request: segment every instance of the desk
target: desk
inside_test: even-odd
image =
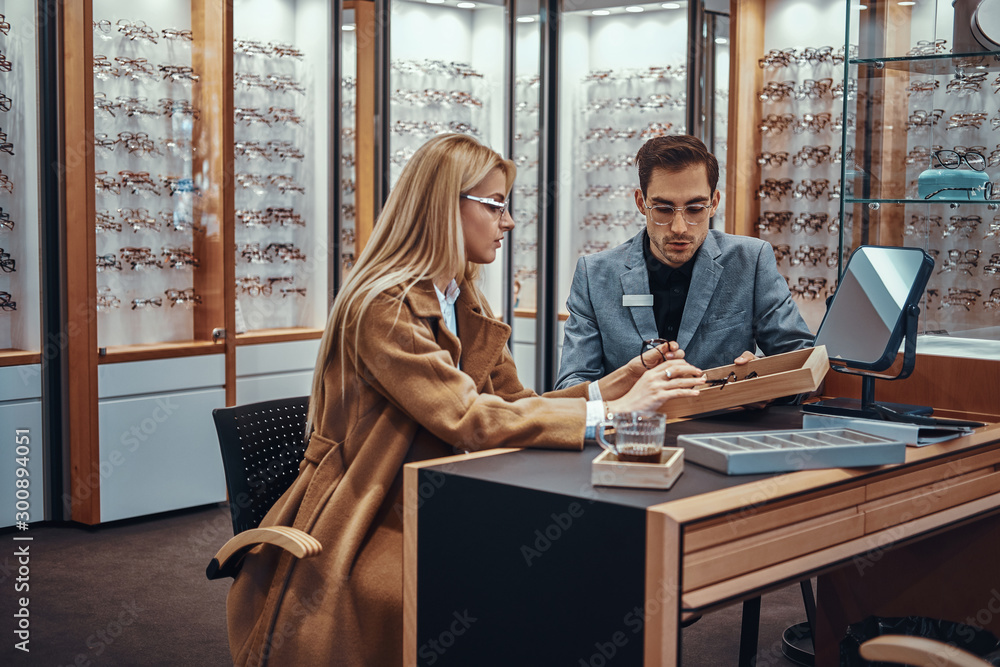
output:
[[[676,665],[679,661],[679,628],[681,621],[842,566],[846,563],[1000,512],[1000,425],[989,426],[965,438],[908,450],[905,464],[867,468],[812,470],[772,475],[726,476],[685,461],[685,471],[669,492],[592,487],[589,465],[600,449],[588,446],[584,453],[507,449],[410,464],[404,472],[404,653],[406,665]],[[668,446],[678,433],[795,428],[802,422],[798,408],[774,406],[763,412],[743,412],[669,425]]]

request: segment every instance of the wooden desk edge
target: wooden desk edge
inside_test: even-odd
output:
[[[457,462],[521,451],[516,448],[500,448],[409,463],[404,465],[403,477],[404,481],[403,533],[404,544],[403,561],[403,603],[404,619],[403,654],[405,667],[417,667],[417,560],[418,534],[417,513],[421,499],[419,491],[419,473],[421,469],[451,464]]]
[[[758,506],[784,497],[880,472],[889,471],[902,465],[915,463],[949,455],[970,447],[975,447],[1000,441],[1000,423],[979,428],[969,435],[944,442],[918,447],[907,447],[905,464],[858,468],[836,468],[798,471],[687,498],[662,503],[648,507],[647,512],[664,513],[680,524],[735,510],[750,504]]]

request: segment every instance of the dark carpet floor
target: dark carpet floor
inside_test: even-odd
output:
[[[227,507],[220,505],[91,528],[69,525],[37,525],[25,533],[0,533],[0,616],[3,620],[0,636],[0,665],[97,666],[222,666],[230,664],[225,625],[225,599],[230,580],[210,582],[204,576],[205,566],[218,547],[233,534]],[[712,667],[736,665],[739,644],[741,605],[736,605],[706,616],[683,631],[683,667]],[[793,665],[780,654],[780,639],[783,628],[805,619],[798,585],[765,596],[762,601],[758,667]],[[15,611],[18,597],[29,597],[30,654],[14,649]],[[15,592],[19,575],[15,548],[30,544],[30,571],[27,591]],[[15,542],[13,538],[26,535],[33,537],[32,542]]]

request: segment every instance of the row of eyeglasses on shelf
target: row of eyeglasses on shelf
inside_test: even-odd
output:
[[[974,276],[974,271],[978,266],[983,250],[976,248],[969,248],[964,250],[956,248],[948,249],[943,257],[940,250],[932,248],[926,251],[935,259],[935,265],[939,266],[937,274],[956,272],[970,276]],[[990,275],[1000,278],[1000,253],[993,253],[982,269],[983,276]]]
[[[652,122],[642,128],[591,127],[583,134],[583,141],[588,142],[608,141],[610,142],[638,140],[645,141],[656,137],[667,136],[673,127],[673,123],[662,121],[664,122]]]
[[[950,115],[945,125],[945,130],[964,129],[980,129],[988,117],[993,130],[1000,129],[1000,111],[990,119],[988,111],[971,111],[969,112],[957,112]],[[946,112],[944,109],[937,108],[932,110],[918,109],[914,110],[908,117],[906,124],[908,130],[920,132],[936,128]],[[877,129],[881,127],[881,120],[877,124]]]
[[[448,62],[441,60],[429,59],[419,60],[397,59],[391,61],[390,66],[392,72],[404,75],[437,76],[459,79],[477,78],[481,79],[485,76],[476,70],[468,63],[456,62]]]
[[[200,267],[200,261],[193,253],[189,246],[163,246],[157,256],[150,247],[121,247],[118,254],[108,253],[96,256],[96,268],[97,272],[122,271],[125,264],[129,266],[134,271],[169,268],[176,269],[190,269]]]
[[[163,210],[158,212],[159,221],[152,215],[147,208],[118,208],[118,218],[109,210],[95,210],[95,228],[97,233],[119,233],[126,227],[131,227],[133,232],[146,231],[159,232],[162,228],[168,231],[181,232],[186,233],[205,230],[201,225],[195,225],[193,221],[182,216],[173,211]]]
[[[927,235],[933,232],[935,236],[946,237],[953,235],[963,238],[971,238],[980,228],[984,226],[984,239],[993,238],[1000,240],[1000,213],[987,225],[983,225],[982,216],[973,214],[951,216],[947,225],[943,225],[943,217],[939,215],[929,215],[913,214],[904,227],[904,235],[908,236],[921,235]]]
[[[395,104],[411,105],[420,107],[427,106],[441,106],[446,107],[459,106],[478,109],[483,107],[483,101],[466,91],[456,90],[434,90],[430,89],[416,90],[396,89],[390,97],[390,101]]]
[[[686,108],[686,96],[675,97],[665,93],[655,93],[645,96],[602,98],[589,101],[583,105],[585,111],[596,112],[608,112],[631,111],[645,112],[650,111],[661,111],[665,109],[673,109],[682,110]]]
[[[610,84],[617,84],[639,82],[647,83],[654,82],[672,82],[685,80],[687,74],[686,65],[681,64],[676,66],[666,65],[635,69],[622,68],[611,70],[599,70],[591,71],[582,78],[583,83]],[[538,84],[538,77],[531,77],[529,84]]]
[[[828,162],[832,164],[838,164],[842,161],[843,147],[837,147],[831,155],[831,147],[827,145],[812,146],[806,145],[793,155],[786,151],[766,151],[757,155],[756,160],[759,166],[777,167],[781,166],[791,159],[791,165],[798,167],[807,166],[816,167]],[[853,158],[853,147],[848,147],[847,152],[849,163]]]
[[[825,195],[829,201],[840,198],[842,189],[840,182],[832,185],[828,179],[804,179],[797,183],[792,179],[788,178],[778,179],[768,178],[755,190],[755,197],[760,200],[781,201],[789,195],[796,199],[805,199],[811,201],[815,201]],[[847,196],[851,196],[853,186],[849,183],[847,189]]]
[[[778,69],[787,67],[828,64],[836,65],[844,63],[845,55],[852,58],[857,55],[857,45],[851,45],[847,50],[844,46],[836,47],[829,46],[813,47],[806,47],[800,51],[794,47],[782,49],[772,49],[763,57],[758,60],[758,66],[762,69]]]
[[[758,93],[758,100],[762,102],[773,103],[789,100],[817,100],[826,99],[833,100],[842,99],[846,93],[851,100],[857,89],[857,81],[853,80],[848,81],[846,85],[843,81],[835,83],[833,79],[829,77],[818,79],[806,79],[798,84],[794,81],[768,81]]]
[[[778,233],[783,232],[787,226],[791,233],[805,233],[812,236],[825,229],[829,234],[838,234],[841,226],[840,216],[832,216],[826,212],[805,212],[796,214],[789,210],[782,210],[778,211],[762,211],[757,223],[758,231],[772,233]],[[847,223],[846,227],[850,228],[853,221],[853,214],[846,211],[845,216]]]
[[[790,128],[794,134],[801,134],[805,132],[816,134],[826,131],[836,134],[840,133],[844,127],[844,118],[841,113],[834,117],[828,112],[815,113],[807,112],[798,117],[791,113],[765,115],[757,127],[759,133],[765,136],[774,136],[783,133]],[[849,128],[853,128],[855,123],[854,114],[848,113],[847,124]]]
[[[119,179],[109,175],[106,170],[95,171],[95,188],[97,192],[118,195],[124,192],[144,196],[155,195],[162,196],[161,186],[157,184],[149,172],[125,170],[119,171]],[[190,177],[167,176],[159,175],[162,188],[166,188],[170,195],[189,193],[200,196],[200,190]]]
[[[249,275],[236,278],[236,288],[237,292],[253,297],[263,296],[267,297],[274,295],[275,286],[280,286],[278,292],[283,298],[294,295],[305,296],[307,292],[306,287],[295,287],[295,276],[284,276],[268,277],[264,279],[257,275]]]
[[[169,288],[163,292],[170,307],[180,306],[189,307],[202,303],[202,297],[192,288],[183,289]],[[121,300],[109,286],[99,287],[96,299],[96,311],[101,312],[108,312],[121,307]],[[162,307],[164,301],[163,297],[142,297],[131,299],[131,310]]]
[[[789,266],[793,267],[801,265],[818,266],[822,261],[830,268],[836,268],[840,258],[839,249],[834,247],[803,244],[793,249],[789,243],[772,244],[772,246],[777,264],[781,266],[786,259]],[[849,251],[844,254],[849,256]]]
[[[985,299],[981,290],[977,288],[961,288],[949,287],[944,295],[941,295],[940,290],[936,288],[928,288],[925,292],[924,301],[926,310],[956,307],[961,307],[968,312],[977,304],[978,299],[983,298],[982,306],[985,310],[996,311],[1000,316],[1000,287],[993,288]]]

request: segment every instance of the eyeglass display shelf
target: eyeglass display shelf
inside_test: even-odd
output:
[[[216,354],[223,354],[224,348],[222,341],[188,340],[145,344],[134,344],[102,347],[98,348],[98,364],[117,363]]]
[[[939,75],[951,74],[961,70],[1000,71],[1000,52],[979,52],[975,53],[956,54],[950,53],[915,56],[881,57],[849,59],[849,65],[871,65],[875,67],[922,74]]]
[[[236,335],[236,345],[251,345],[276,342],[285,342],[317,339],[321,338],[324,330],[322,328],[295,327],[289,328],[257,329]]]
[[[903,198],[881,199],[870,199],[844,198],[844,204],[893,204],[916,205],[933,205],[946,204],[969,205],[991,205],[996,207],[1000,207],[1000,200],[991,200],[979,199],[975,200],[965,199],[911,199]]]
[[[39,351],[25,350],[10,348],[5,349],[0,349],[0,367],[36,364],[41,362],[41,354]]]

